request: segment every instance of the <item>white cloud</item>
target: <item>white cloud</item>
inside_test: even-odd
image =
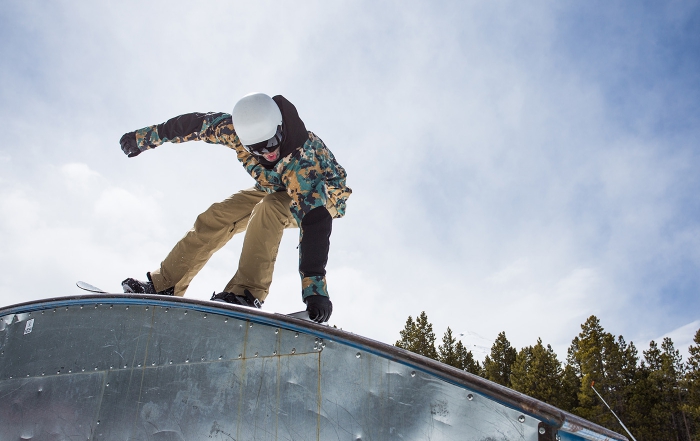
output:
[[[32,199],[18,189],[7,193],[0,193],[0,211],[2,214],[0,220],[8,233],[13,235],[20,234],[27,234],[40,221],[40,206],[38,202]]]
[[[117,187],[108,187],[103,191],[95,202],[94,212],[98,218],[114,220],[116,222],[122,222],[129,219],[136,222],[148,225],[154,223],[156,217],[157,205],[151,196],[138,196],[125,189]]]
[[[98,172],[91,169],[87,164],[81,163],[69,163],[60,167],[61,172],[68,182],[69,184],[75,184],[81,186],[86,186],[92,184],[90,183],[102,177]]]

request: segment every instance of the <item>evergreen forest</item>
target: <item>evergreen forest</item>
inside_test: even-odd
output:
[[[560,360],[549,344],[545,345],[540,338],[534,345],[518,349],[511,345],[504,331],[498,335],[485,359],[480,363],[448,327],[437,347],[435,334],[426,314],[422,312],[415,320],[410,315],[395,346],[408,350],[482,377],[540,400],[622,434],[627,435],[615,417],[595,393],[599,393],[637,440],[672,441],[700,441],[700,329],[694,335],[694,343],[689,348],[689,359],[684,361],[670,338],[664,338],[660,345],[653,340],[640,355],[634,343],[605,331],[596,315],[589,317],[581,326],[581,332],[573,338],[564,360]]]

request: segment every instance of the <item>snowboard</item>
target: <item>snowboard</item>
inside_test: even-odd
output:
[[[81,281],[77,281],[76,284],[77,287],[89,292],[98,293],[109,293],[88,283]]]
[[[83,281],[77,281],[75,285],[79,288],[92,293],[109,294],[107,291],[102,290],[102,289]],[[309,318],[308,311],[304,310],[300,311],[294,313],[284,314],[290,317],[311,321]]]

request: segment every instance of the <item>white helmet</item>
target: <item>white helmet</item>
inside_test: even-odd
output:
[[[252,93],[245,96],[238,101],[233,108],[232,117],[234,128],[242,144],[248,146],[273,138],[276,134],[278,126],[282,125],[282,115],[279,108],[273,99],[269,96],[263,93]]]

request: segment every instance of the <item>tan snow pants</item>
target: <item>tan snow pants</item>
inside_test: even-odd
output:
[[[215,252],[225,245],[235,234],[246,231],[237,272],[223,291],[242,295],[246,288],[260,301],[264,301],[268,294],[280,242],[285,228],[299,227],[290,212],[291,197],[285,192],[278,192],[270,194],[253,189],[243,190],[218,203],[214,204],[198,216],[192,229],[179,241],[161,264],[160,268],[150,273],[157,292],[174,286],[175,296],[183,296],[191,281]]]

